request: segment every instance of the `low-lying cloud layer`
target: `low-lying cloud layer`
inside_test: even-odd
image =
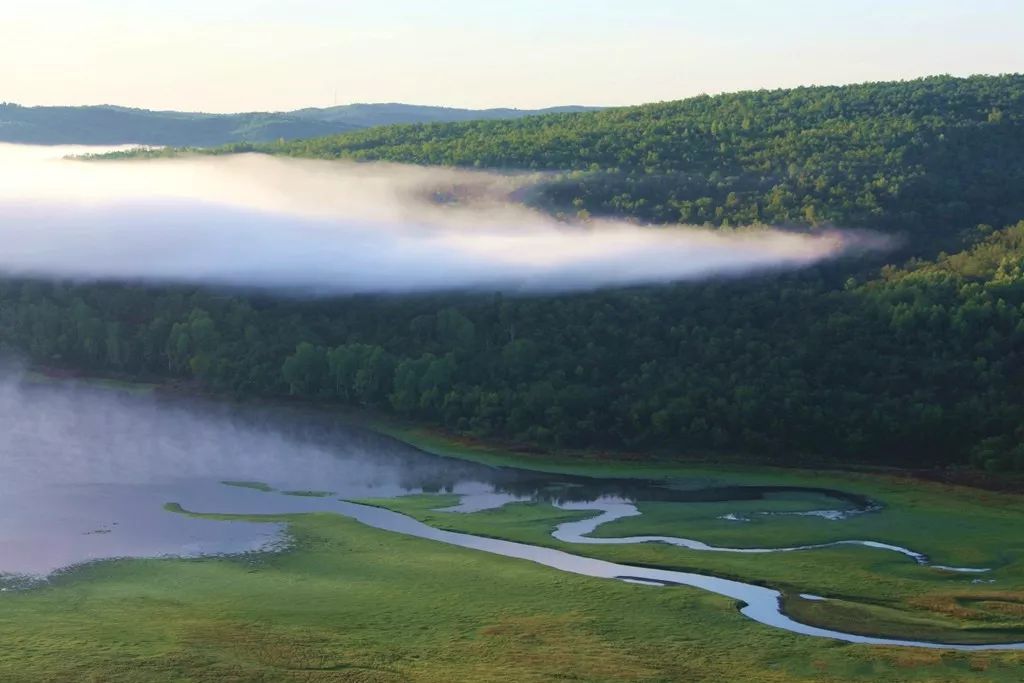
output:
[[[0,145],[0,271],[8,274],[80,279],[224,284],[320,293],[393,292],[480,288],[519,291],[581,290],[620,285],[658,283],[804,266],[859,248],[879,246],[875,240],[838,231],[811,236],[769,230],[717,232],[682,226],[652,229],[617,221],[599,221],[583,226],[566,225],[514,201],[515,192],[537,181],[537,177],[393,165],[284,159],[257,155],[128,161],[87,161],[62,159],[89,149]]]

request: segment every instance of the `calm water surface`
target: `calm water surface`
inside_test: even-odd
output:
[[[676,482],[671,486],[631,479],[591,479],[488,466],[430,455],[381,435],[341,425],[327,417],[277,408],[241,407],[189,399],[128,394],[78,383],[34,384],[9,381],[0,385],[0,574],[45,574],[69,565],[102,558],[232,553],[272,546],[281,536],[274,525],[245,522],[213,522],[165,512],[162,505],[173,500],[189,509],[230,513],[273,513],[337,509],[337,500],[434,492],[462,494],[456,509],[467,512],[499,506],[514,500],[543,500],[565,505],[606,500],[714,501],[759,499],[769,490],[753,487],[714,487],[703,481]],[[324,498],[270,495],[244,487],[224,485],[224,481],[264,483],[280,491],[325,490],[333,495]],[[833,492],[836,508],[857,509],[868,503],[860,497]]]
[[[397,513],[347,502],[342,499],[389,497],[421,492],[460,494],[460,502],[452,510],[472,512],[520,500],[547,501],[567,509],[594,510],[592,518],[560,525],[554,537],[573,543],[617,543],[658,542],[715,552],[770,552],[813,551],[813,546],[782,548],[724,548],[676,537],[595,538],[591,535],[600,524],[637,514],[636,501],[754,501],[778,495],[801,495],[828,506],[791,514],[814,514],[840,522],[845,515],[870,514],[875,505],[863,497],[838,491],[772,487],[720,486],[698,479],[661,482],[630,479],[597,479],[493,467],[433,456],[374,433],[340,425],[326,417],[281,409],[246,407],[113,391],[78,383],[34,384],[12,379],[0,384],[0,581],[12,584],[86,561],[119,557],[196,556],[280,548],[285,538],[278,524],[197,519],[164,510],[164,503],[177,502],[190,511],[248,514],[335,511],[375,527],[540,563],[568,572],[653,586],[686,584],[741,600],[743,614],[762,623],[800,633],[854,642],[925,647],[950,647],[939,644],[857,636],[799,624],[781,612],[778,591],[713,577],[604,562],[552,549],[438,530]],[[901,553],[924,565],[929,558],[913,550],[862,539],[843,541]],[[992,646],[954,646],[964,649],[1021,649],[1024,643]],[[324,491],[324,497],[283,495],[287,491]],[[268,493],[237,483],[260,482],[277,490]],[[982,568],[946,568],[955,571],[986,571]]]

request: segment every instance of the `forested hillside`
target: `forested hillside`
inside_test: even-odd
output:
[[[964,78],[938,77],[909,82],[748,92],[596,112],[512,120],[376,128],[338,136],[255,147],[274,154],[564,172],[534,198],[560,212],[625,215],[646,221],[670,223],[837,225],[910,233],[921,246],[948,245],[958,229],[976,224],[1006,225],[1024,216],[1024,75]]]
[[[1024,76],[1008,76],[746,93],[587,114],[549,116],[519,121],[398,127],[262,148],[273,153],[565,171],[538,189],[534,200],[560,211],[614,213],[649,221],[764,222],[815,228],[827,222],[903,234],[905,248],[884,268],[853,259],[789,275],[542,298],[513,298],[491,295],[339,298],[306,302],[194,289],[6,281],[0,288],[1,338],[38,361],[101,371],[197,378],[215,388],[243,395],[292,395],[379,408],[476,435],[556,445],[672,452],[739,452],[786,462],[800,458],[922,466],[970,463],[993,471],[1024,468],[1024,221]]]

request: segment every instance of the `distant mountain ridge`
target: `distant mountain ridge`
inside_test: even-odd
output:
[[[308,108],[288,112],[293,116],[313,120],[350,123],[359,128],[375,126],[413,123],[450,122],[477,120],[514,119],[529,116],[560,113],[576,113],[601,109],[600,107],[575,106],[560,106],[531,110],[511,108],[467,109],[394,103],[354,103],[324,108]]]
[[[187,146],[213,146],[239,142],[264,142],[282,139],[289,140],[330,135],[374,126],[413,123],[506,119],[553,113],[579,112],[600,109],[596,107],[565,106],[534,110],[502,108],[478,110],[395,103],[362,103],[320,108],[307,108],[289,112],[254,112],[231,114],[145,110],[111,105],[29,107],[11,103],[0,103],[0,142],[47,144],[136,144]]]

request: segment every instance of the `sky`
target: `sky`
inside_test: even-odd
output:
[[[4,0],[0,22],[0,100],[35,105],[107,103],[147,108],[221,112],[290,109],[357,102],[401,102],[477,108],[504,106],[532,108],[564,104],[625,105],[737,90],[914,78],[925,75],[1024,72],[1024,3],[1020,0],[772,0],[431,0],[40,0]]]

